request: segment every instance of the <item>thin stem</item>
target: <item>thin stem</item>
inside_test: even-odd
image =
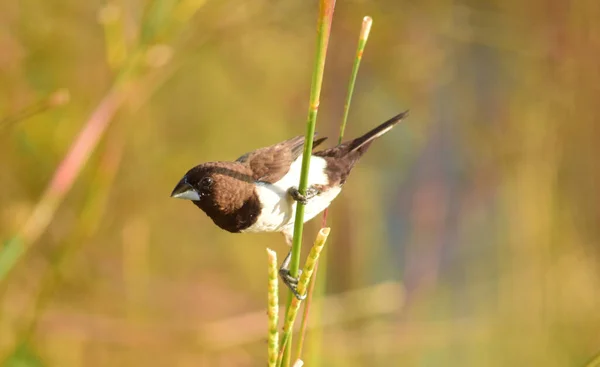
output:
[[[35,103],[17,112],[16,114],[2,118],[0,118],[0,131],[11,127],[15,124],[21,121],[29,118],[35,115],[46,111],[46,110],[64,105],[69,102],[70,98],[69,90],[65,89],[59,89],[43,100]]]
[[[300,335],[296,351],[296,358],[301,359],[304,342],[306,337],[306,333],[308,325],[308,315],[312,301],[313,294],[316,281],[317,281],[316,276],[319,264],[317,260],[313,273],[315,276],[311,278],[308,288],[307,298],[305,304],[304,311],[302,317]]]
[[[319,260],[317,260],[314,267],[313,276],[311,278],[307,292],[307,296],[304,308],[301,324],[300,336],[297,347],[296,355],[298,360],[302,357],[302,352],[308,326],[308,315],[311,309],[315,288],[318,281],[317,275],[319,267]],[[327,222],[327,210],[326,208],[323,214],[323,218],[321,227],[325,229]],[[323,259],[324,255],[326,255],[326,250],[324,247],[321,252],[320,259]]]
[[[313,139],[320,100],[320,95],[324,71],[325,62],[333,12],[335,1],[327,0],[321,0],[320,5],[319,22],[317,42],[316,64],[313,74],[309,105],[309,110],[303,155],[302,160],[301,175],[298,188],[301,193],[305,195],[308,183],[308,173],[310,165],[310,158],[312,153]],[[292,256],[290,266],[290,272],[293,277],[297,276],[300,262],[300,254],[304,214],[305,205],[298,203],[295,217],[293,242],[292,249]]]
[[[297,289],[300,294],[304,294],[307,288],[320,254],[328,237],[330,230],[329,228],[322,228],[319,232],[306,262],[298,283]],[[289,345],[291,345],[291,340],[292,330],[301,302],[297,298],[293,297],[289,307],[288,307],[284,323],[281,341],[280,357],[281,361],[280,366],[283,366],[285,362],[285,354],[290,354]]]
[[[310,158],[312,153],[313,139],[320,100],[320,95],[323,78],[326,56],[335,4],[335,0],[320,0],[318,23],[317,42],[317,47],[315,59],[315,67],[313,72],[309,105],[309,109],[302,162],[300,182],[298,186],[299,192],[305,195],[308,183],[308,174],[310,163]],[[296,211],[294,227],[294,234],[292,248],[292,254],[290,266],[290,274],[296,278],[299,269],[305,205],[298,203]],[[290,362],[291,340],[287,347],[283,359],[283,365],[288,366]],[[289,317],[294,296],[290,293],[288,299],[287,313],[286,318]]]
[[[372,24],[372,18],[368,16],[364,16],[362,26],[359,37],[356,55],[348,87],[348,90],[344,108],[344,112],[338,142],[339,145],[342,141],[345,130],[347,119],[349,114],[349,110],[352,98],[357,75],[359,69],[363,54],[369,35]]]
[[[358,42],[356,54],[350,79],[348,87],[348,91],[344,108],[344,112],[338,140],[338,145],[342,142],[350,107],[355,84],[362,56],[367,42],[372,24],[372,18],[368,16],[364,16]],[[308,322],[308,315],[312,305],[313,293],[315,289],[315,284],[318,280],[317,275],[319,267],[319,262],[317,262],[314,271],[314,276],[311,281],[306,301],[301,325],[300,338],[297,348],[297,359],[301,358]],[[323,212],[322,223],[322,227],[326,227],[327,223],[328,208]],[[326,249],[321,255],[321,259],[326,258]],[[322,286],[318,288],[323,291],[324,287]],[[326,272],[326,268],[323,268],[322,272]]]

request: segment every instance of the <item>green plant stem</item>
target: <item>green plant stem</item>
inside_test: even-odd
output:
[[[298,187],[300,193],[305,194],[308,182],[308,174],[310,163],[310,158],[312,153],[313,139],[320,100],[320,95],[323,78],[326,56],[335,4],[335,0],[320,0],[319,10],[317,40],[317,47],[315,59],[315,66],[312,77],[308,116],[302,162],[300,181]],[[296,211],[294,227],[294,233],[290,266],[290,274],[296,278],[299,269],[303,226],[304,222],[304,212],[305,206],[298,202]],[[291,347],[291,339],[287,346],[282,361],[284,366],[288,366],[290,361]],[[288,317],[291,309],[291,305],[294,298],[290,291],[287,307],[286,317]]]
[[[368,16],[364,16],[361,29],[359,36],[356,54],[350,79],[348,86],[348,90],[344,108],[343,118],[338,139],[338,145],[342,142],[350,107],[355,84],[362,56],[369,36],[372,23],[372,18]],[[311,307],[315,285],[318,281],[317,275],[319,267],[319,262],[317,262],[314,271],[314,276],[311,281],[305,305],[305,309],[303,314],[300,335],[300,339],[297,348],[297,359],[301,358],[308,322],[308,315]],[[322,227],[326,227],[328,210],[327,208],[323,214]],[[317,288],[320,293],[324,292],[324,284],[320,284]],[[326,258],[326,249],[324,249],[320,257],[322,260]],[[323,267],[322,272],[326,272],[326,267]]]
[[[348,90],[344,108],[344,112],[338,141],[338,145],[342,142],[347,120],[349,114],[349,110],[352,98],[357,75],[368,38],[372,24],[372,18],[368,16],[364,16],[361,31],[359,37],[356,55],[350,79],[348,86]]]
[[[329,36],[330,32],[333,9],[336,1],[326,0],[320,0],[320,6],[316,60],[315,69],[313,73],[309,105],[309,111],[306,129],[304,149],[302,160],[301,175],[298,188],[301,194],[306,193],[308,181],[308,173],[310,165],[310,158],[312,153],[313,139],[320,100],[320,95],[324,71]],[[297,276],[300,262],[300,255],[305,205],[298,203],[295,217],[294,232],[290,270],[292,276]]]
[[[309,285],[303,314],[301,324],[300,336],[297,347],[297,359],[301,359],[304,344],[308,327],[308,314],[314,307],[312,303],[314,294],[322,295],[324,292],[324,281],[316,276],[318,272],[320,261],[327,261],[324,257],[328,253],[324,247],[317,262],[316,261],[313,273]],[[325,228],[327,224],[327,210],[326,208],[323,214],[321,227]],[[319,306],[317,310],[317,318],[322,312],[322,306]],[[312,335],[311,340],[314,344],[314,335]],[[315,290],[318,286],[318,290],[315,294]],[[326,271],[326,267],[322,272],[322,273]]]
[[[302,356],[302,352],[306,335],[308,324],[308,314],[311,308],[312,300],[315,284],[317,280],[316,278],[316,274],[318,270],[318,260],[315,265],[314,272],[315,277],[311,278],[308,288],[307,294],[307,298],[305,304],[304,311],[302,315],[300,335],[297,345],[296,352],[296,359],[300,359]]]
[[[330,232],[330,228],[322,228],[319,232],[306,262],[298,283],[297,289],[300,294],[304,294],[307,290],[308,284],[312,276],[314,269],[328,236]],[[289,357],[289,345],[291,345],[291,340],[292,330],[301,302],[297,298],[293,297],[289,307],[288,307],[284,323],[281,341],[281,346],[280,357],[281,361],[280,366],[284,366],[286,352]]]

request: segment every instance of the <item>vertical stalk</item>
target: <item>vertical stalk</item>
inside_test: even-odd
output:
[[[313,139],[320,100],[320,95],[323,78],[327,50],[331,28],[332,19],[335,6],[335,0],[319,0],[319,10],[317,40],[317,47],[315,59],[315,66],[312,77],[308,118],[307,122],[300,180],[298,187],[300,193],[305,194],[308,182],[308,174],[310,163],[310,158],[312,153]],[[290,274],[296,278],[299,268],[305,205],[298,203],[295,218],[294,233],[290,266]],[[284,366],[288,366],[290,361],[291,343],[291,336],[282,360]],[[286,317],[290,313],[293,296],[290,291],[287,308]]]
[[[349,110],[353,94],[355,84],[362,57],[369,35],[372,24],[372,18],[366,15],[363,19],[362,27],[360,32],[356,54],[350,79],[348,86],[348,90],[344,108],[344,112],[338,140],[338,144],[341,144],[345,130],[347,119],[349,114]]]
[[[320,254],[330,232],[330,228],[322,228],[319,232],[312,248],[308,256],[301,276],[299,280],[297,289],[300,294],[306,292],[307,288]],[[290,353],[287,347],[291,344],[292,329],[301,303],[297,298],[293,297],[285,317],[281,341],[281,366],[283,366],[285,362],[285,353]]]
[[[308,121],[307,122],[300,180],[298,188],[301,194],[305,194],[307,189],[308,179],[308,174],[313,144],[313,139],[320,100],[320,95],[323,77],[326,58],[326,54],[331,27],[332,16],[335,4],[335,0],[320,0],[320,6],[315,69],[313,73],[309,105]],[[305,205],[298,203],[295,217],[294,232],[290,270],[292,276],[297,276],[299,265],[304,213]]]
[[[348,116],[357,75],[362,57],[369,35],[372,24],[372,18],[368,16],[364,16],[359,36],[356,54],[348,86],[348,90],[344,108],[343,118],[338,139],[338,145],[342,142]],[[314,274],[309,287],[303,315],[300,333],[300,339],[297,348],[296,354],[298,359],[301,359],[308,321],[308,315],[311,307],[313,295],[317,279],[324,279],[323,277],[317,278],[319,266],[319,262],[316,262],[314,270]],[[327,208],[323,214],[322,227],[326,227],[327,223]],[[321,260],[326,259],[326,250],[324,249],[320,257]],[[322,292],[325,287],[322,286],[317,288]],[[327,271],[325,267],[321,272]]]

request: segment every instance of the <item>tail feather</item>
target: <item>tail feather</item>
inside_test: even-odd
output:
[[[353,140],[349,142],[349,152],[359,151],[365,151],[373,140],[381,136],[386,133],[390,130],[398,123],[407,116],[409,111],[407,110],[393,117],[387,121],[376,127],[362,136]]]
[[[350,141],[341,144],[331,148],[313,153],[316,156],[323,157],[327,162],[327,171],[331,185],[344,184],[350,172],[355,164],[366,151],[372,142],[377,138],[389,131],[396,124],[401,121],[404,117],[408,116],[408,110],[395,116],[368,132],[362,136]]]

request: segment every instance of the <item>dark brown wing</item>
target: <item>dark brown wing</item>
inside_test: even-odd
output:
[[[291,165],[302,153],[305,139],[304,136],[298,136],[271,146],[262,148],[245,154],[235,161],[246,165],[253,171],[253,178],[257,181],[272,183],[279,181],[289,170]],[[313,141],[313,149],[327,139],[328,138],[321,138]]]

